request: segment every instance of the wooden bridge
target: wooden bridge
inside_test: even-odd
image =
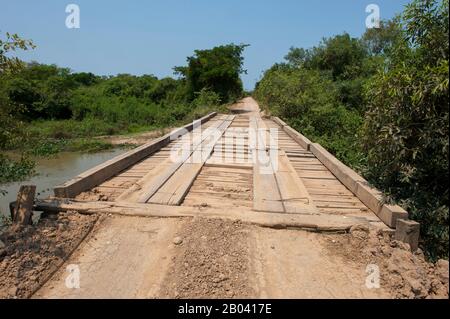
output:
[[[89,170],[62,185],[55,188],[55,198],[36,201],[35,210],[54,211],[74,210],[87,213],[104,212],[126,215],[167,217],[180,216],[204,216],[237,219],[256,224],[277,227],[293,227],[317,230],[347,230],[355,224],[369,224],[374,226],[395,228],[398,220],[407,220],[408,213],[399,207],[385,204],[381,193],[370,187],[363,178],[339,161],[318,144],[313,143],[278,118],[261,118],[257,103],[249,97],[232,108],[232,115],[212,113],[196,121]]]

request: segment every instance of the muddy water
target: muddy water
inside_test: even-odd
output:
[[[17,193],[19,189],[20,185],[32,184],[37,186],[37,193],[36,197],[41,198],[45,198],[53,195],[53,187],[63,183],[69,180],[79,174],[99,164],[127,151],[128,150],[120,148],[115,150],[89,154],[69,152],[58,154],[55,158],[39,159],[36,162],[36,169],[37,175],[26,181],[16,183],[0,184],[0,189],[8,192],[5,197],[0,195],[0,214],[9,215],[9,203],[16,200]]]

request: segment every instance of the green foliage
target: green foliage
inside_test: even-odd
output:
[[[326,70],[330,71],[334,79],[340,78],[345,79],[354,78],[356,74],[360,74],[363,66],[363,61],[367,54],[359,39],[351,38],[349,34],[345,33],[344,34],[323,40],[319,46],[314,48],[310,62],[310,67],[321,70]]]
[[[402,32],[399,23],[399,18],[397,17],[392,20],[386,21],[380,21],[380,28],[371,28],[366,31],[361,40],[367,51],[369,55],[374,56],[384,55],[390,53],[387,51],[391,50],[397,41],[401,40],[401,36]]]
[[[28,40],[21,39],[17,34],[11,34],[8,32],[6,32],[6,38],[4,39],[0,38],[0,75],[7,73],[13,73],[23,67],[23,62],[17,58],[8,56],[8,53],[18,50],[27,50],[35,47],[32,41]]]
[[[10,158],[0,153],[0,183],[6,183],[19,180],[23,180],[28,177],[34,174],[34,169],[35,165],[33,161],[24,156],[23,156],[17,161]]]
[[[420,222],[423,245],[428,256],[433,259],[441,257],[448,258],[448,225],[449,197],[448,186],[449,114],[448,21],[448,0],[415,0],[405,8],[404,13],[391,21],[382,22],[380,29],[370,29],[359,39],[352,38],[346,33],[322,41],[319,46],[311,49],[291,48],[285,58],[287,63],[277,64],[265,73],[255,90],[254,95],[270,112],[280,116],[292,126],[316,142],[320,143],[345,163],[363,172],[366,178],[409,211],[411,218]]]
[[[206,88],[218,94],[224,103],[231,101],[241,96],[243,92],[243,86],[239,75],[246,72],[243,68],[243,50],[249,45],[240,45],[228,44],[230,45],[219,46],[209,50],[196,50],[194,55],[187,58],[188,65],[185,67],[178,67],[174,68],[175,72],[181,75],[186,82],[186,86],[188,97],[191,101],[195,98],[195,94]]]
[[[53,65],[45,65],[34,62],[27,64],[2,56],[3,68],[0,73],[0,149],[20,151],[33,156],[50,156],[62,151],[98,151],[111,148],[111,144],[92,138],[97,136],[129,133],[178,125],[182,122],[189,121],[216,110],[226,111],[221,105],[222,101],[237,98],[242,94],[242,84],[239,76],[242,71],[242,52],[245,46],[228,45],[207,50],[197,51],[195,56],[187,59],[191,64],[185,68],[192,71],[186,79],[158,78],[152,75],[135,76],[127,74],[120,74],[116,76],[102,77],[89,73],[74,73],[70,70]],[[10,159],[1,172],[7,181],[20,176],[11,172],[25,172],[26,162],[17,162],[15,167]],[[16,48],[26,48],[30,43],[21,40],[17,37],[9,36],[8,42],[0,42],[0,54]],[[195,73],[195,82],[190,76]]]
[[[366,149],[368,154],[368,175],[379,185],[386,189],[405,206],[412,214],[412,218],[421,222],[423,240],[431,257],[448,256],[448,177],[449,136],[448,61],[448,0],[441,4],[437,1],[416,1],[407,6],[402,18],[404,32],[402,41],[398,41],[389,53],[386,65],[367,85],[368,110],[364,128]]]
[[[325,75],[318,70],[293,67],[285,65],[276,65],[267,71],[255,90],[255,97],[274,114],[283,118],[294,128],[321,144],[340,157],[343,161],[356,167],[360,166],[364,158],[358,147],[358,131],[362,122],[362,116],[356,111],[345,107],[339,103],[338,89],[331,76]]]

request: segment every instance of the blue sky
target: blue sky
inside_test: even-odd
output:
[[[10,0],[0,0],[0,31],[18,33],[23,37],[33,39],[37,46],[35,50],[18,54],[25,61],[35,60],[42,63],[51,63],[70,68],[75,71],[88,71],[101,75],[110,75],[119,73],[142,74],[153,74],[160,77],[173,75],[172,67],[185,64],[186,58],[196,49],[204,49],[232,42],[250,44],[245,53],[245,68],[249,71],[243,78],[246,89],[251,89],[264,71],[276,62],[281,62],[291,46],[308,47],[315,45],[322,39],[345,31],[354,36],[359,36],[365,31],[366,5],[374,3],[380,7],[382,19],[388,19],[400,12],[408,0],[228,0],[133,0],[124,1],[104,0],[42,0],[38,1]],[[81,29],[66,29],[65,22],[67,15],[64,8],[71,3],[79,5],[81,13]]]

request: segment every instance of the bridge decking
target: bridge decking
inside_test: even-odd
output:
[[[172,140],[166,136],[144,147],[139,152],[149,152],[131,160],[128,164],[122,162],[136,156],[134,151],[121,157],[121,167],[113,160],[89,171],[54,189],[56,197],[74,199],[64,207],[80,208],[83,204],[87,210],[119,210],[129,204],[129,211],[139,211],[153,215],[189,215],[189,207],[194,213],[202,212],[223,217],[239,218],[241,214],[250,214],[248,218],[257,220],[271,212],[275,221],[288,223],[300,219],[305,226],[310,219],[312,226],[320,224],[319,220],[330,221],[330,226],[341,224],[347,226],[359,223],[385,224],[393,228],[397,218],[407,218],[407,213],[395,206],[385,205],[380,194],[366,185],[364,180],[317,145],[312,143],[278,119],[263,119],[254,112],[239,112],[233,115],[212,114],[202,119],[201,132],[194,125],[184,127],[189,131],[179,133],[179,138]],[[60,204],[51,201],[38,203],[44,209],[56,208]],[[275,144],[270,142],[270,130],[275,130]],[[274,158],[269,151],[274,145],[276,149]],[[256,143],[252,136],[253,132],[257,132]],[[101,202],[109,203],[111,206],[102,206]],[[175,153],[179,161],[172,161]]]

